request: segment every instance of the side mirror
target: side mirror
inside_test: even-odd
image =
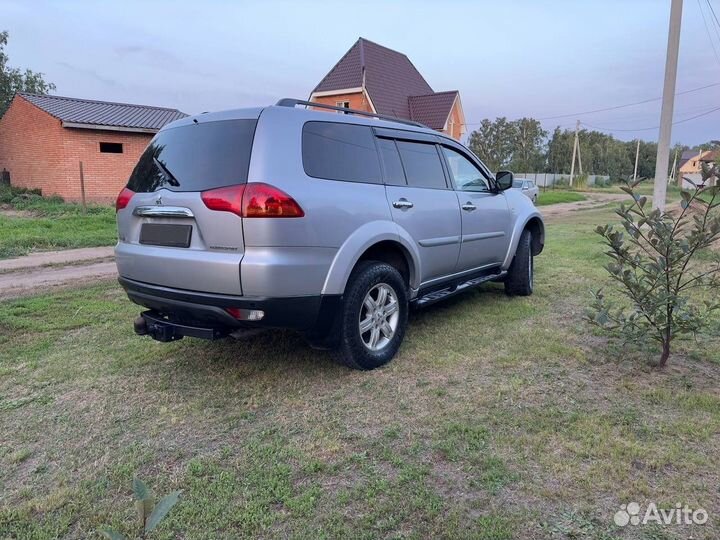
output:
[[[495,179],[497,188],[500,192],[508,189],[512,187],[514,179],[513,173],[509,171],[500,171],[496,173]]]

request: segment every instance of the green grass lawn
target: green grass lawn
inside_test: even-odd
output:
[[[66,203],[55,197],[45,198],[34,195],[19,196],[14,189],[12,193],[6,188],[0,188],[0,258],[16,257],[35,251],[112,245],[117,241],[114,209],[109,206],[89,205],[85,215],[80,204]]]
[[[720,459],[720,338],[701,337],[676,343],[676,353],[665,372],[651,371],[644,362],[653,348],[626,347],[590,330],[581,319],[591,288],[604,283],[603,254],[593,225],[613,219],[610,209],[577,212],[548,226],[546,251],[537,260],[536,293],[530,298],[507,298],[496,283],[414,314],[400,354],[387,368],[358,373],[332,364],[326,353],[310,350],[298,336],[288,332],[267,333],[244,342],[185,340],[166,345],[132,335],[132,319],[139,311],[113,282],[0,304],[0,539],[91,538],[102,525],[115,527],[130,537],[137,536],[131,488],[132,475],[140,475],[158,495],[183,489],[180,501],[152,538],[454,538],[505,539],[716,538],[720,535],[718,483]],[[678,502],[709,511],[710,521],[705,526],[614,526],[613,514],[631,500],[671,508]]]
[[[581,193],[572,191],[560,190],[550,190],[548,191],[541,191],[538,196],[536,206],[543,206],[561,203],[565,203],[581,201],[585,200],[587,198]]]

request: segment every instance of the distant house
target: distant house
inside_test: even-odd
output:
[[[412,63],[406,55],[360,37],[356,42],[312,91],[310,100],[326,104],[394,116],[419,122],[431,128],[445,133],[459,140],[465,133],[465,119],[458,90],[435,92]]]
[[[688,171],[686,165],[691,162],[695,159],[699,157],[700,151],[690,149],[683,151],[680,160],[678,163],[678,172]]]
[[[81,199],[80,161],[83,165],[86,197],[88,201],[111,202],[124,185],[143,151],[154,134],[167,123],[188,115],[175,109],[99,101],[58,96],[17,93],[0,121],[0,168],[9,171],[11,184],[16,186],[41,189],[44,195],[59,195],[68,200]]]
[[[703,163],[710,165],[717,163],[720,158],[720,151],[716,150],[688,150],[683,152],[679,164],[678,173],[678,184],[682,187],[688,189],[692,187],[689,181],[698,184],[702,182],[701,169]],[[708,183],[710,185],[715,185],[718,179],[713,177]]]

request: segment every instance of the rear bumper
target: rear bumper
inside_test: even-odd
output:
[[[266,297],[247,297],[190,291],[153,285],[126,278],[120,276],[119,281],[132,302],[150,309],[157,316],[162,317],[166,323],[199,328],[220,330],[224,329],[274,327],[301,330],[310,330],[330,324],[341,302],[341,296],[331,295],[270,298]],[[243,310],[259,310],[263,312],[262,320],[238,320],[229,314],[226,308],[237,308]]]

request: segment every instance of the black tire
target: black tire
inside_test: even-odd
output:
[[[353,270],[344,294],[343,307],[337,321],[336,328],[338,341],[332,355],[337,362],[353,369],[364,370],[374,369],[388,363],[396,354],[404,337],[408,318],[408,310],[407,287],[401,275],[397,269],[385,263],[374,261],[364,261]],[[394,319],[396,326],[390,340],[381,332],[381,340],[386,342],[377,350],[371,350],[364,340],[372,341],[368,338],[370,330],[362,334],[360,330],[360,316],[366,312],[366,318],[371,318],[364,303],[367,295],[382,290],[384,285],[390,288],[391,294],[385,295],[390,298],[393,293],[397,304],[397,319]]]
[[[508,296],[527,296],[531,295],[533,291],[534,273],[534,261],[532,253],[532,237],[530,231],[526,229],[521,236],[512,262],[505,280],[505,291]]]

